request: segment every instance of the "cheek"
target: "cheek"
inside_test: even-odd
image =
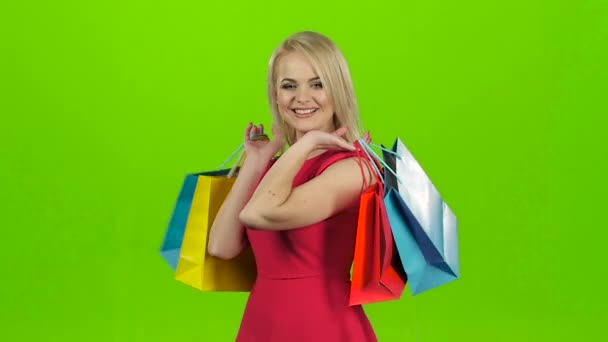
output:
[[[289,100],[288,96],[286,96],[283,94],[279,94],[277,97],[277,103],[280,108],[284,108],[288,107],[290,101]]]
[[[331,104],[326,94],[323,92],[324,93],[319,93],[317,97],[317,101],[320,102],[318,103],[324,106],[331,106]]]

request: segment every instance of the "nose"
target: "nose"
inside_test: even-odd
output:
[[[295,101],[299,103],[306,103],[311,99],[309,89],[307,89],[307,87],[302,86],[297,88],[295,95]]]

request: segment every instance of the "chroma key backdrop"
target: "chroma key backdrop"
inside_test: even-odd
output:
[[[185,174],[216,169],[242,141],[244,127],[251,121],[272,125],[266,94],[266,75],[270,53],[284,38],[300,30],[314,30],[332,37],[349,60],[364,123],[377,144],[391,145],[399,136],[426,171],[459,219],[461,279],[412,297],[409,286],[400,300],[364,306],[381,341],[599,341],[606,332],[606,174],[606,132],[608,68],[608,4],[602,0],[424,1],[183,1],[4,1],[0,6],[0,153],[1,235],[0,329],[3,341],[234,341],[247,298],[247,293],[205,293],[178,282],[159,250]]]

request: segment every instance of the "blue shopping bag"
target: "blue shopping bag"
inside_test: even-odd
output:
[[[395,188],[391,188],[385,196],[385,202],[394,237],[401,260],[408,278],[411,290],[414,295],[443,285],[459,278],[460,274],[457,237],[449,234],[452,230],[447,228],[443,246],[436,246],[426,233]]]

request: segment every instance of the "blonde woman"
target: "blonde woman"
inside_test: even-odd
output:
[[[361,132],[358,107],[348,65],[340,50],[330,39],[318,33],[306,31],[295,34],[282,43],[271,57],[268,79],[268,94],[273,114],[273,141],[253,141],[252,135],[264,134],[264,127],[251,124],[245,130],[246,159],[231,192],[219,211],[211,229],[208,249],[210,254],[225,259],[236,257],[246,245],[250,244],[255,254],[258,276],[250,295],[236,340],[240,342],[258,341],[269,342],[329,341],[334,342],[377,341],[376,336],[362,307],[348,305],[350,283],[349,274],[353,258],[360,197],[365,182],[374,183],[370,169],[361,167],[354,144]],[[274,156],[288,146],[278,159]]]

